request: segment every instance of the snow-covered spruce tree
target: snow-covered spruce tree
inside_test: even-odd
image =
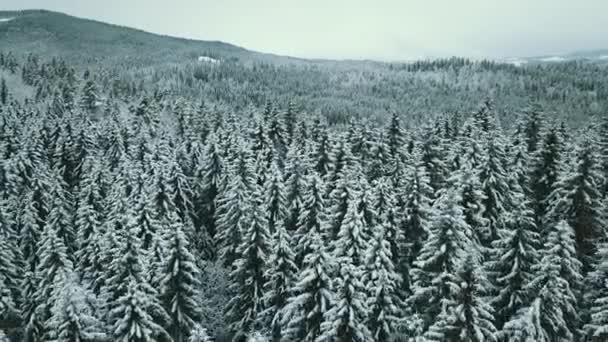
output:
[[[593,144],[586,140],[577,149],[577,157],[575,169],[570,172],[565,172],[560,175],[548,200],[547,212],[544,218],[544,223],[548,225],[555,225],[564,218],[574,230],[576,242],[576,248],[579,259],[583,264],[583,273],[585,274],[589,271],[595,251],[595,242],[606,237],[606,226],[607,222],[603,216],[602,193],[598,190],[603,181],[596,158]]]
[[[562,168],[561,159],[562,150],[558,135],[555,128],[551,128],[543,137],[542,143],[532,157],[531,163],[530,180],[530,188],[532,196],[532,203],[535,213],[536,221],[541,233],[541,238],[545,238],[548,234],[550,227],[546,227],[543,222],[549,205],[549,198],[555,189]]]
[[[21,314],[18,307],[13,298],[13,294],[11,293],[9,285],[7,283],[7,278],[4,274],[0,273],[0,320],[5,330],[8,328],[13,329],[20,325],[26,325],[21,322]]]
[[[113,206],[110,210],[110,216],[106,228],[107,239],[105,249],[107,249],[107,266],[100,298],[105,306],[105,320],[113,333],[112,339],[116,340],[133,338],[124,336],[131,336],[135,331],[129,332],[130,328],[142,325],[154,327],[154,331],[145,333],[150,334],[158,341],[167,341],[171,339],[164,328],[169,325],[170,319],[161,304],[157,289],[150,285],[143,258],[145,254],[141,250],[141,242],[137,236],[137,228],[133,210],[128,203],[129,199],[118,186],[110,197],[115,201]],[[143,316],[138,311],[143,311],[147,314]],[[146,321],[141,324],[140,319]]]
[[[347,341],[368,342],[373,341],[372,334],[366,325],[366,321],[369,310],[365,293],[365,286],[362,280],[364,268],[360,266],[355,266],[348,258],[337,261],[341,263],[340,274],[335,278],[334,300],[330,307],[323,315],[323,322],[321,325],[321,334],[316,341]]]
[[[411,162],[403,166],[403,170],[404,176],[396,183],[397,191],[396,203],[399,210],[399,230],[397,242],[399,249],[395,265],[398,271],[403,278],[407,291],[410,285],[409,271],[412,267],[415,260],[418,256],[428,236],[429,228],[429,220],[431,213],[431,203],[434,195],[433,189],[430,185],[430,180],[421,159],[418,148],[412,151]]]
[[[386,129],[387,143],[389,150],[390,155],[392,159],[396,159],[401,158],[401,152],[406,142],[405,134],[401,126],[401,122],[399,114],[397,112],[393,112],[391,116],[391,120],[389,124]]]
[[[260,186],[255,186],[252,196],[254,202],[245,208],[245,213],[241,223],[242,228],[238,246],[235,252],[236,256],[230,276],[231,283],[230,289],[234,296],[228,303],[226,310],[226,315],[230,323],[230,328],[234,334],[234,341],[242,341],[247,333],[261,323],[261,314],[264,309],[264,285],[267,281],[266,274],[270,243],[270,236],[266,219],[262,211],[264,207]]]
[[[8,291],[12,301],[17,306],[21,306],[22,293],[21,284],[23,280],[22,267],[23,269],[23,256],[19,247],[19,238],[13,228],[14,223],[12,219],[8,217],[6,205],[6,201],[0,199],[0,273],[3,277],[3,286],[2,291]]]
[[[524,117],[523,127],[524,138],[528,154],[534,154],[537,150],[542,140],[543,127],[544,121],[543,108],[537,103],[533,103],[525,110]]]
[[[312,137],[314,142],[316,142],[313,146],[313,150],[311,157],[314,168],[319,174],[324,179],[329,173],[331,162],[331,146],[332,142],[329,136],[328,129],[324,123],[319,120],[313,128]]]
[[[487,219],[482,216],[485,210],[483,203],[486,198],[482,190],[479,178],[479,169],[475,169],[469,161],[464,161],[461,165],[448,179],[448,188],[452,191],[457,191],[461,200],[459,204],[463,211],[465,221],[468,227],[468,231],[463,231],[474,244],[470,247],[476,248],[481,251],[485,255],[491,246],[491,242],[496,238],[491,236]]]
[[[171,322],[167,330],[175,342],[186,342],[195,324],[201,320],[202,314],[199,305],[200,273],[193,255],[189,249],[189,244],[181,220],[174,214],[170,214],[172,224],[165,232],[163,239],[167,242],[167,255],[162,266],[163,276],[161,282],[160,296],[166,312],[171,317]]]
[[[332,197],[331,193],[338,188],[338,183],[341,178],[343,178],[347,168],[351,166],[354,162],[354,157],[352,153],[351,146],[347,139],[345,137],[341,136],[329,155],[331,159],[329,172],[325,180],[327,185],[326,190],[329,197]]]
[[[372,181],[384,176],[388,176],[394,172],[395,164],[389,147],[384,136],[380,135],[374,140],[370,151],[372,156],[374,156],[372,160],[365,164],[369,164],[366,168],[366,173],[369,180]]]
[[[218,196],[216,205],[217,209],[216,220],[217,233],[216,242],[220,259],[226,267],[231,267],[238,256],[236,251],[238,246],[241,242],[241,233],[245,231],[248,210],[250,210],[251,205],[253,188],[255,183],[252,173],[252,163],[249,154],[243,145],[241,146],[235,161],[231,164],[227,179],[226,189]]]
[[[298,272],[295,262],[295,255],[292,250],[291,243],[287,232],[283,224],[278,224],[271,240],[270,251],[266,273],[267,283],[264,285],[265,291],[263,300],[265,309],[262,313],[263,321],[269,329],[271,333],[271,340],[276,342],[281,340],[283,324],[282,323],[285,306],[291,294],[290,292]]]
[[[133,278],[128,278],[124,287],[124,292],[118,298],[109,313],[109,317],[114,321],[110,329],[111,333],[111,339],[116,341],[135,342],[146,342],[171,341],[164,328],[156,322],[152,315],[155,304],[149,295],[148,290],[143,288],[147,285],[139,283]]]
[[[579,316],[580,308],[578,304],[576,292],[580,289],[582,277],[580,273],[581,264],[576,257],[574,235],[571,227],[565,221],[561,221],[556,225],[552,226],[543,248],[541,261],[533,268],[534,278],[528,287],[536,296],[530,307],[521,309],[519,314],[510,321],[506,323],[503,329],[506,338],[509,342],[512,334],[514,334],[515,327],[540,327],[541,334],[535,336],[541,341],[561,341],[574,340],[580,338],[580,323]],[[534,332],[540,329],[533,328]]]
[[[91,295],[78,283],[77,274],[73,274],[67,276],[59,288],[56,288],[53,294],[53,299],[54,303],[51,309],[51,317],[47,320],[46,325],[49,330],[47,341],[55,342],[66,341],[99,342],[107,341],[107,337],[105,332],[105,328],[100,320],[95,316],[96,312],[87,297]]]
[[[58,175],[57,171],[53,171],[54,175],[51,186],[52,201],[50,207],[50,211],[46,220],[45,229],[53,228],[62,240],[67,249],[68,256],[72,256],[76,250],[76,236],[71,215],[70,216],[71,210],[69,194],[66,190],[66,186],[62,179]]]
[[[207,329],[203,328],[201,325],[197,324],[192,330],[190,336],[188,340],[188,342],[212,342],[212,340],[207,331]]]
[[[436,197],[438,191],[445,186],[448,170],[445,159],[445,152],[442,147],[440,138],[436,136],[436,134],[432,132],[430,127],[427,127],[425,135],[423,138],[420,151],[421,153],[421,160],[429,179],[429,185],[433,188],[433,193]]]
[[[77,196],[77,207],[75,215],[75,224],[78,249],[75,254],[76,269],[81,279],[88,283],[94,281],[97,272],[88,272],[99,269],[98,258],[101,247],[101,222],[103,218],[103,196],[100,182],[102,181],[102,173],[100,165],[90,156],[85,162],[85,175],[81,183]]]
[[[361,193],[353,189],[348,198],[348,208],[340,227],[336,240],[333,241],[332,256],[339,267],[334,270],[335,278],[334,301],[328,311],[324,313],[321,341],[371,341],[372,336],[366,325],[367,316],[369,311],[367,294],[363,280],[366,272],[365,263],[365,256],[369,249],[369,242],[364,234],[369,231],[364,216],[364,209],[359,204],[358,198],[361,197]],[[353,175],[358,172],[349,170],[346,174]]]
[[[432,207],[429,223],[429,236],[422,248],[411,271],[412,281],[412,295],[407,301],[412,307],[412,313],[420,315],[425,325],[424,332],[442,311],[442,307],[453,300],[456,293],[455,288],[459,282],[457,273],[461,264],[464,260],[464,253],[476,250],[469,236],[470,226],[466,223],[463,209],[460,205],[462,200],[458,191],[454,189],[446,189],[441,192],[439,197]]]
[[[282,316],[282,342],[295,341],[316,342],[321,333],[321,325],[323,321],[323,315],[334,302],[332,280],[329,275],[332,261],[325,248],[321,235],[312,229],[308,237],[311,252],[306,254],[299,276],[291,289],[291,296]]]
[[[534,215],[529,203],[521,192],[515,192],[511,195],[517,200],[517,205],[514,209],[505,219],[505,227],[500,234],[501,238],[493,242],[493,249],[487,264],[490,279],[494,287],[490,302],[495,312],[495,325],[500,330],[506,322],[514,318],[520,309],[530,304],[534,293],[530,293],[529,283],[535,278],[534,269],[540,260],[539,250],[541,246],[539,233],[535,224]]]
[[[584,297],[585,301],[588,306],[589,316],[584,328],[589,339],[593,341],[602,341],[608,339],[608,284],[605,279],[608,279],[608,243],[602,242],[598,247],[596,257],[597,262],[593,266],[593,271],[588,274],[585,280],[585,285],[586,292]]]
[[[98,94],[97,86],[93,80],[89,79],[85,84],[82,90],[82,93],[80,97],[79,104],[80,109],[85,113],[91,113],[97,108]]]
[[[456,293],[454,301],[454,307],[450,309],[448,319],[449,325],[446,341],[472,341],[470,342],[492,341],[496,341],[496,329],[494,325],[494,319],[492,307],[488,303],[486,298],[489,292],[489,283],[479,262],[476,254],[473,250],[473,254],[469,254],[461,265],[458,275],[459,284],[455,289]]]
[[[486,147],[487,158],[484,159],[479,175],[482,193],[484,194],[482,202],[484,209],[483,215],[488,225],[488,233],[489,239],[486,240],[486,245],[490,248],[493,241],[499,238],[499,232],[503,223],[501,220],[511,209],[511,203],[509,187],[509,179],[505,169],[507,158],[505,152],[505,145],[504,140],[498,132],[494,132],[496,136],[487,138]]]
[[[318,246],[314,245],[313,235],[324,236],[323,228],[325,220],[325,201],[323,196],[324,192],[324,184],[321,178],[316,171],[312,171],[307,177],[307,186],[304,190],[303,207],[302,211],[298,218],[297,226],[294,237],[294,248],[296,264],[301,270],[307,255],[313,252]]]
[[[155,236],[161,231],[161,223],[158,219],[152,191],[152,185],[149,179],[148,180],[144,174],[139,174],[136,181],[133,192],[133,204],[135,219],[137,223],[137,236],[142,243],[141,247],[144,251],[148,251],[152,252],[153,244]]]
[[[283,181],[283,175],[278,163],[278,160],[274,159],[269,170],[270,173],[264,186],[264,191],[263,195],[264,199],[264,205],[266,212],[266,217],[270,234],[274,234],[277,229],[279,229],[278,225],[282,224],[284,225],[288,213],[287,200],[286,201],[285,187]]]
[[[287,231],[293,233],[297,230],[299,217],[302,215],[305,199],[305,192],[308,186],[307,182],[306,171],[309,165],[306,155],[298,144],[295,143],[290,146],[286,156],[285,169],[285,191],[287,211],[287,215],[285,219],[285,223]]]
[[[598,131],[598,135],[599,137],[598,142],[599,158],[600,170],[604,170],[602,176],[603,176],[604,182],[603,186],[601,190],[604,198],[608,198],[608,116],[604,116],[604,117],[600,124]]]
[[[53,225],[48,225],[44,230],[38,251],[41,259],[35,274],[38,278],[39,282],[34,295],[34,311],[29,321],[33,324],[37,322],[46,322],[51,316],[51,309],[54,303],[53,296],[55,292],[59,291],[64,281],[66,281],[68,276],[74,272],[73,264],[68,255],[67,248],[64,243],[64,239],[58,235],[57,228]],[[45,324],[39,336],[46,336],[52,329]]]
[[[354,182],[347,167],[343,167],[339,174],[335,175],[335,179],[331,180],[332,177],[328,177],[328,181],[324,182],[325,186],[325,190],[328,195],[325,205],[326,208],[325,212],[326,218],[323,230],[324,238],[330,241],[336,240],[341,226],[347,211],[349,199],[354,198],[351,193],[356,189],[353,188]],[[332,189],[330,192],[327,186],[329,182],[333,182]]]
[[[212,238],[216,237],[216,223],[214,219],[216,212],[216,199],[223,189],[224,161],[218,146],[217,137],[216,133],[210,133],[206,144],[202,154],[199,159],[196,171],[194,177],[194,184],[193,188],[194,192],[193,207],[194,207],[193,220],[195,228],[200,234]],[[201,247],[194,242],[195,247]]]
[[[366,214],[373,211],[372,203],[363,201],[362,198],[371,199],[371,194],[362,194],[369,189],[362,187],[360,183],[362,177],[356,177],[361,175],[359,167],[345,169],[345,177],[347,181],[344,188],[348,188],[348,194],[344,201],[346,206],[346,210],[343,218],[337,227],[338,230],[335,239],[329,240],[330,248],[333,257],[337,260],[340,258],[349,258],[345,262],[347,261],[358,267],[365,265],[365,256],[370,244],[370,233],[375,220],[375,216],[367,219]]]
[[[388,234],[391,230],[391,224],[386,218],[386,214],[381,218],[383,222],[375,228],[375,236],[369,251],[366,256],[366,265],[365,284],[368,294],[368,304],[369,314],[367,320],[367,325],[375,341],[388,341],[394,335],[398,321],[404,316],[404,304],[400,295],[400,289],[402,285],[402,279],[395,269],[391,248],[391,241],[395,238]]]
[[[376,217],[374,224],[371,228],[370,238],[374,238],[376,229],[381,226],[383,227],[386,241],[388,241],[391,254],[390,258],[394,266],[403,262],[405,256],[400,253],[404,250],[399,247],[404,243],[405,238],[399,221],[403,218],[399,214],[395,196],[395,192],[392,187],[392,183],[389,178],[384,177],[375,181],[372,189],[373,211]]]

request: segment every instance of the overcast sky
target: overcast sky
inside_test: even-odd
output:
[[[220,40],[258,51],[303,57],[399,60],[415,58],[460,55],[472,57],[501,57],[542,55],[608,47],[608,0],[378,0],[372,1],[342,0],[1,0],[0,9],[20,9],[41,8],[65,12],[69,14],[175,36],[209,40]]]

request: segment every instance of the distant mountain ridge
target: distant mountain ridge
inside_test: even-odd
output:
[[[200,55],[218,59],[236,58],[245,61],[265,61],[281,63],[290,62],[303,62],[301,59],[279,56],[251,51],[241,47],[220,41],[208,41],[187,39],[155,34],[141,30],[72,16],[62,13],[44,10],[25,10],[21,11],[0,11],[0,18],[11,18],[11,20],[0,22],[0,50],[24,51],[47,56],[58,56],[74,62],[89,62],[103,59],[139,62],[149,64],[161,62],[182,62],[186,59],[197,59]]]
[[[186,59],[195,60],[202,56],[218,59],[235,59],[245,62],[267,62],[275,64],[315,64],[320,63],[338,65],[344,62],[350,65],[354,63],[372,64],[381,62],[366,60],[344,60],[308,59],[257,52],[225,42],[188,39],[156,34],[133,28],[81,18],[58,12],[34,9],[17,11],[0,11],[0,50],[24,51],[42,55],[62,57],[76,63],[80,62],[87,63],[103,60],[149,64],[162,63],[179,63]],[[608,62],[608,48],[563,54],[500,59],[499,62],[520,65],[531,63],[545,63],[578,60]]]

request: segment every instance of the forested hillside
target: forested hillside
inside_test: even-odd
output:
[[[156,93],[193,99],[204,99],[207,104],[216,104],[228,111],[247,111],[249,106],[262,109],[268,100],[284,105],[291,101],[305,112],[319,112],[331,123],[347,124],[352,117],[386,124],[394,112],[403,116],[405,125],[421,125],[431,118],[447,114],[470,115],[486,97],[494,98],[497,119],[509,128],[519,113],[533,102],[541,104],[549,120],[564,121],[572,126],[581,127],[591,118],[603,115],[608,109],[608,64],[605,59],[592,59],[584,56],[602,56],[602,51],[587,55],[581,52],[561,62],[543,63],[543,58],[530,60],[520,66],[487,60],[475,61],[457,58],[400,63],[387,63],[368,61],[345,61],[309,60],[259,53],[225,43],[172,38],[47,11],[23,11],[19,12],[0,12],[0,18],[12,19],[0,23],[0,51],[11,54],[21,61],[30,59],[22,67],[27,69],[28,81],[46,96],[53,93],[57,84],[47,80],[47,70],[54,70],[53,66],[44,65],[54,60],[68,62],[67,69],[76,69],[72,77],[79,80],[88,69],[102,97],[115,97],[138,101],[145,93],[149,96]]]
[[[330,120],[317,99],[345,74],[267,65],[248,68],[237,63],[133,71],[99,65],[85,71],[64,61],[4,52],[0,57],[1,73],[11,80],[0,85],[0,328],[19,341],[595,341],[608,339],[608,246],[606,240],[608,209],[608,116],[604,110],[605,70],[596,64],[574,63],[528,68],[455,60],[386,66],[388,73],[357,72],[380,80],[370,87],[369,97],[394,104],[378,123],[345,110],[341,120]],[[344,108],[355,105],[376,111],[353,94],[367,94],[355,82]],[[485,86],[496,81],[493,99],[477,100]],[[556,82],[551,93],[527,82]],[[440,101],[449,97],[455,111],[444,114]],[[519,92],[525,100],[519,111],[505,112],[514,105]],[[435,105],[438,110],[415,119],[411,114]],[[585,117],[575,126],[556,118]],[[435,98],[423,95],[429,88],[445,95]],[[464,102],[476,108],[472,115],[460,105]],[[404,85],[390,78],[406,74]],[[315,85],[325,79],[329,83],[315,92]],[[547,107],[573,110],[554,114]],[[586,116],[585,108],[597,110],[597,116]],[[284,100],[294,94],[298,107]],[[410,86],[418,92],[400,94]]]

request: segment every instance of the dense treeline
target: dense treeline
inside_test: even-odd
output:
[[[262,108],[231,111],[159,92],[146,96],[145,87],[123,95],[101,86],[103,76],[90,72],[81,77],[63,62],[54,62],[32,70],[27,64],[20,67],[24,82],[42,89],[28,101],[17,101],[5,85],[0,104],[0,327],[19,341],[264,341],[601,341],[608,338],[608,246],[606,240],[608,205],[608,114],[578,130],[554,121],[539,105],[529,105],[507,129],[502,127],[492,100],[484,101],[472,116],[439,116],[422,125],[408,128],[397,113],[383,126],[355,119],[343,127],[329,125],[323,116],[300,113],[294,105],[279,106],[269,102]]]

